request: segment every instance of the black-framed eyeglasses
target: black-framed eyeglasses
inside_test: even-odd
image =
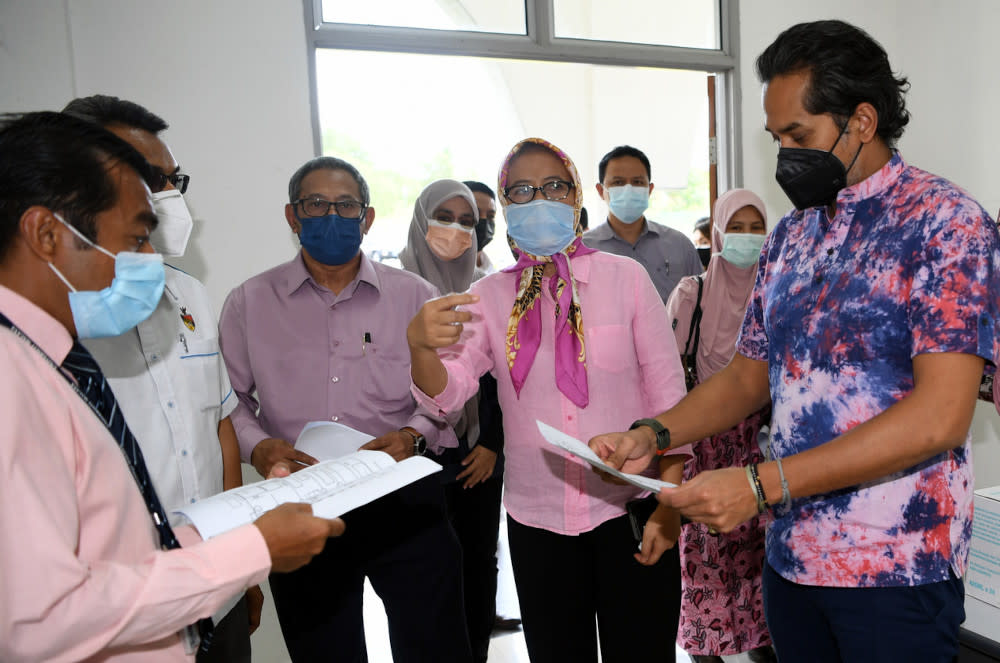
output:
[[[163,192],[168,182],[173,185],[175,189],[179,190],[181,194],[185,193],[190,181],[190,176],[179,172],[168,174],[158,171],[154,175],[153,185],[151,189],[153,193]]]
[[[560,201],[566,199],[574,187],[573,183],[562,180],[552,180],[540,186],[533,186],[528,184],[524,184],[509,186],[504,189],[505,196],[512,202],[518,204],[530,202],[535,196],[535,191],[540,191],[547,200],[554,201]]]
[[[299,206],[306,217],[323,217],[329,215],[331,207],[336,210],[336,214],[346,219],[359,219],[362,215],[367,206],[359,201],[351,200],[330,201],[317,197],[305,198],[296,200],[292,203]]]

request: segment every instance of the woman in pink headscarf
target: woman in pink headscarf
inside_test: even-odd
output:
[[[497,380],[505,438],[504,502],[508,513],[508,536],[526,643],[531,663],[597,663],[598,635],[603,663],[674,660],[674,647],[662,634],[674,632],[679,608],[678,558],[674,549],[680,517],[669,507],[658,507],[646,525],[639,554],[625,504],[646,494],[635,486],[606,483],[584,462],[546,443],[535,421],[541,421],[581,441],[661,411],[661,403],[675,403],[685,394],[679,356],[662,303],[648,274],[636,261],[589,249],[580,242],[581,182],[571,160],[553,144],[533,137],[515,145],[500,170],[499,186],[509,239],[519,259],[514,266],[476,281],[468,294],[447,296],[427,302],[408,327],[414,395],[427,407],[444,415],[459,410],[478,388],[480,376],[489,371]],[[664,459],[660,475],[677,483],[687,449]]]
[[[727,534],[716,534],[701,523],[689,523],[682,527],[680,542],[682,589],[681,615],[677,642],[699,663],[722,662],[721,656],[749,652],[752,661],[776,661],[762,611],[761,576],[764,554],[766,515],[757,516]],[[727,365],[735,353],[735,346],[755,279],[760,251],[766,232],[766,209],[759,196],[747,190],[734,188],[717,199],[712,227],[712,257],[704,275],[682,279],[667,301],[667,309],[681,353],[689,390]],[[730,430],[693,444],[694,456],[685,463],[684,478],[689,479],[702,471],[764,461],[757,440],[769,412],[759,411]]]

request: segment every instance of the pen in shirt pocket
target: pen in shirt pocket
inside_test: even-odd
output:
[[[366,332],[363,334],[362,347],[362,351],[363,355],[366,355],[366,349],[368,345],[372,343],[372,337],[370,332]]]

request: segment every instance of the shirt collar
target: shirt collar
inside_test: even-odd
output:
[[[299,254],[285,266],[286,295],[290,296],[300,289],[308,281],[315,282],[305,265],[301,250]],[[380,281],[378,275],[370,258],[362,252],[359,272],[353,281],[345,288],[345,292],[353,292],[358,282],[368,283],[378,291],[380,291]]]
[[[73,339],[66,328],[56,319],[32,302],[14,291],[0,285],[0,311],[16,325],[57,364],[61,365],[73,345]]]
[[[859,183],[843,189],[838,193],[837,200],[838,208],[841,203],[853,203],[879,196],[896,183],[906,166],[906,165],[898,151],[893,150],[890,160],[880,169]]]
[[[607,240],[615,238],[620,240],[621,238],[613,229],[609,221],[606,221],[589,232],[593,238],[600,240]],[[644,217],[642,222],[645,226],[640,236],[650,232],[659,236],[659,230],[653,226],[649,219]]]

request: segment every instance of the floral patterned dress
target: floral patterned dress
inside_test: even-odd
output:
[[[727,656],[772,644],[764,619],[761,581],[768,514],[763,514],[747,521],[728,533],[710,534],[706,525],[694,522],[683,525],[679,542],[681,563],[682,597],[677,642],[689,654]],[[758,446],[757,437],[767,413],[758,411],[729,431],[701,440],[693,445],[694,456],[685,463],[684,479],[689,480],[701,471],[763,462],[763,457]]]

